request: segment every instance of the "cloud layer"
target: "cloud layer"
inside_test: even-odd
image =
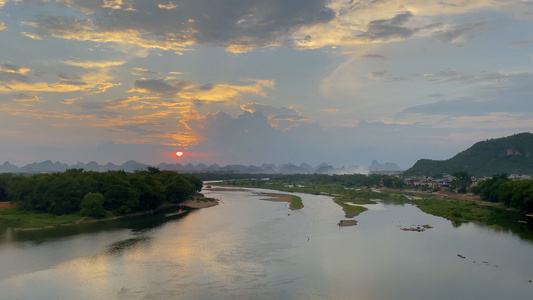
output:
[[[211,163],[322,162],[365,166],[373,159],[394,162],[406,168],[420,157],[446,158],[479,140],[531,130],[533,117],[531,52],[533,7],[526,1],[506,1],[340,0],[151,0],[35,0],[0,1],[0,125],[4,160],[19,160],[60,159],[67,152],[97,160],[136,160],[146,162],[177,161],[168,155],[178,149],[190,152],[182,161]]]

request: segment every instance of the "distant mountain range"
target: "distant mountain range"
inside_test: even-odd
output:
[[[168,170],[177,171],[181,173],[208,172],[234,172],[256,174],[271,174],[275,173],[288,174],[311,174],[315,173],[320,174],[343,174],[366,173],[367,169],[356,166],[336,168],[330,165],[324,163],[314,167],[307,164],[303,163],[298,166],[291,163],[279,165],[271,164],[264,164],[260,166],[248,165],[229,165],[222,167],[216,164],[208,166],[202,163],[194,165],[190,164],[183,165],[178,163],[173,164],[162,163],[156,166],[161,170]],[[6,161],[0,167],[0,173],[34,173],[57,172],[62,172],[68,169],[83,169],[87,171],[91,171],[104,172],[110,170],[123,170],[127,172],[132,172],[140,170],[145,170],[151,166],[131,160],[121,165],[109,163],[101,165],[93,161],[88,163],[79,162],[73,165],[69,165],[62,163],[48,160],[38,163],[33,163],[20,167],[14,165]],[[400,169],[394,164],[389,163],[382,165],[373,160],[371,168],[375,169],[377,165],[382,169],[390,165],[398,169]]]
[[[403,170],[395,164],[393,163],[389,163],[381,164],[375,160],[373,160],[369,168],[368,168],[370,172],[387,172],[394,171],[399,172]]]
[[[418,161],[409,169],[404,172],[404,176],[440,176],[444,173],[452,174],[459,171],[466,171],[471,175],[478,177],[489,176],[504,173],[508,174],[533,175],[533,133],[526,132],[507,137],[482,141],[475,144],[471,147],[464,151],[447,160],[436,160],[422,159]]]
[[[500,173],[526,175],[533,175],[533,133],[526,132],[506,137],[481,141],[464,151],[447,160],[440,160],[420,159],[409,169],[403,172],[403,176],[425,176],[440,177],[444,173],[452,174],[459,171],[467,171],[470,175],[478,177],[489,176]],[[375,159],[367,169],[356,166],[336,168],[324,163],[314,167],[304,163],[297,165],[291,163],[279,165],[271,164],[262,164],[261,166],[229,165],[223,167],[216,164],[209,165],[201,164],[172,164],[162,163],[156,166],[161,170],[171,170],[183,173],[206,172],[233,172],[255,174],[331,174],[377,173],[375,172],[392,173],[402,172],[400,168],[394,163],[379,164]],[[87,171],[93,171],[104,172],[110,170],[123,170],[127,172],[133,172],[139,170],[145,170],[151,166],[131,160],[121,165],[109,163],[101,165],[95,162],[84,163],[80,162],[73,165],[69,165],[48,160],[40,163],[32,163],[22,167],[16,166],[6,161],[0,167],[0,172],[22,173],[62,172],[68,169],[83,169]]]

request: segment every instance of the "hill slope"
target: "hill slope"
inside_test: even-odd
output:
[[[513,135],[508,137],[488,140],[479,142],[468,149],[459,153],[451,159],[439,161],[424,159],[419,160],[411,168],[404,172],[404,176],[419,176],[423,175],[437,177],[445,173],[451,174],[458,171],[466,171],[475,177],[490,176],[494,174],[503,173],[511,174],[515,173],[522,174],[533,174],[533,134],[528,132]]]

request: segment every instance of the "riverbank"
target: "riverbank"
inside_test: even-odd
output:
[[[194,209],[206,208],[218,205],[218,200],[216,199],[202,197],[198,197],[192,200],[188,200],[179,204],[170,204],[164,205],[155,210],[151,210],[106,218],[99,219],[83,216],[78,213],[74,214],[57,216],[45,213],[25,211],[19,210],[12,205],[1,210],[0,211],[0,222],[9,227],[15,228],[16,230],[29,231],[47,229],[62,226],[69,226],[90,223],[109,221],[123,218],[147,215],[153,214],[159,210],[174,206],[183,206]]]
[[[199,199],[196,199],[192,200],[188,200],[178,205],[183,206],[191,208],[196,209],[206,208],[215,206],[219,204],[219,200],[217,199],[207,200]],[[208,198],[203,198],[206,199]]]

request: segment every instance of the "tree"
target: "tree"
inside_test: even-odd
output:
[[[450,184],[450,189],[456,191],[460,193],[466,193],[468,189],[471,185],[472,184],[472,180],[470,174],[466,171],[460,171],[453,174],[454,178]]]
[[[3,174],[0,174],[0,202],[4,201],[8,201],[7,188],[13,177],[14,177],[13,174],[7,173]]]
[[[137,191],[139,195],[139,203],[138,210],[151,210],[155,209],[161,205],[165,200],[165,189],[159,181],[154,179],[154,177],[151,173],[147,172],[137,172],[131,176],[130,180],[133,186]]]
[[[99,193],[87,193],[84,197],[80,205],[81,209],[80,214],[83,216],[87,216],[92,217],[99,218],[107,216],[109,212],[104,209],[103,204],[105,202],[105,198],[103,194]]]
[[[505,182],[510,181],[507,174],[495,174],[489,179],[482,181],[479,185],[475,192],[480,194],[483,200],[493,202],[498,202],[498,192],[500,185],[504,184]]]
[[[122,171],[108,171],[102,179],[104,180],[101,193],[105,196],[104,208],[118,215],[130,213],[132,211],[136,210],[139,204],[139,195],[135,188],[132,185],[126,172]]]

